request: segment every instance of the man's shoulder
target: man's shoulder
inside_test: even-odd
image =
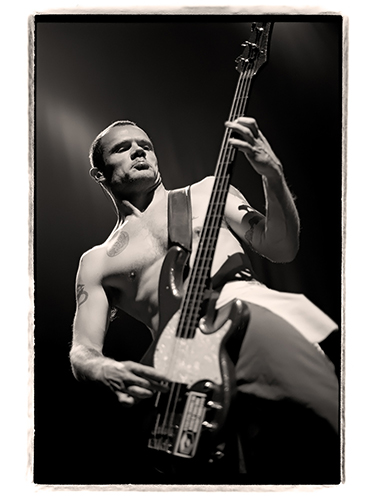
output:
[[[215,177],[212,175],[206,177],[199,181],[191,185],[190,187],[193,193],[206,193],[207,191],[212,189],[214,183]]]
[[[185,190],[185,191],[189,190],[191,197],[196,198],[197,196],[208,195],[211,193],[213,186],[215,178],[214,176],[207,176],[201,180],[186,186],[171,190],[170,193],[181,191]]]
[[[101,257],[102,255],[105,251],[105,242],[101,244],[97,245],[88,250],[83,253],[81,257],[81,261],[84,260],[86,261],[91,260],[95,260]]]
[[[105,248],[104,243],[93,247],[82,254],[79,263],[79,272],[84,272],[85,274],[90,273],[91,275],[94,271],[96,272],[100,271],[101,267],[101,263],[105,254]]]

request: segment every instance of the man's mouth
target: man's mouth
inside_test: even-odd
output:
[[[145,170],[149,168],[150,166],[146,160],[144,159],[139,159],[134,161],[132,166],[138,170]]]

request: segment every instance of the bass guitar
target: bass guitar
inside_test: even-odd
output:
[[[170,381],[168,393],[157,393],[153,410],[150,414],[150,428],[147,440],[147,448],[157,455],[156,461],[177,461],[212,459],[211,454],[217,452],[216,447],[222,440],[229,411],[235,392],[234,367],[225,347],[233,337],[244,333],[249,319],[248,309],[240,300],[234,301],[225,308],[225,316],[215,317],[215,297],[211,285],[210,272],[227,197],[236,149],[228,143],[232,132],[226,128],[216,167],[214,183],[194,262],[183,291],[184,271],[190,254],[183,246],[175,245],[170,248],[163,264],[159,288],[160,326],[156,337],[141,362],[153,366],[167,376]],[[266,62],[271,22],[252,22],[249,39],[243,43],[243,54],[236,59],[236,68],[240,74],[229,116],[230,121],[244,115],[252,79],[262,65]]]

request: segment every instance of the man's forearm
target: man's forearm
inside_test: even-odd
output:
[[[289,189],[282,173],[280,172],[267,177],[263,176],[263,181],[266,203],[265,239],[267,240],[267,247],[271,249],[275,254],[275,260],[280,261],[291,261],[296,256],[299,246],[299,216]]]
[[[81,344],[74,344],[70,352],[70,360],[73,373],[75,377],[78,381],[87,381],[100,382],[104,383],[103,370],[104,365],[110,360],[96,349],[87,347]]]

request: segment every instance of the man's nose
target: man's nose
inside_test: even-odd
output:
[[[134,149],[131,154],[131,159],[133,160],[138,157],[144,157],[146,156],[146,152],[145,151],[141,146],[137,145],[134,148]]]

